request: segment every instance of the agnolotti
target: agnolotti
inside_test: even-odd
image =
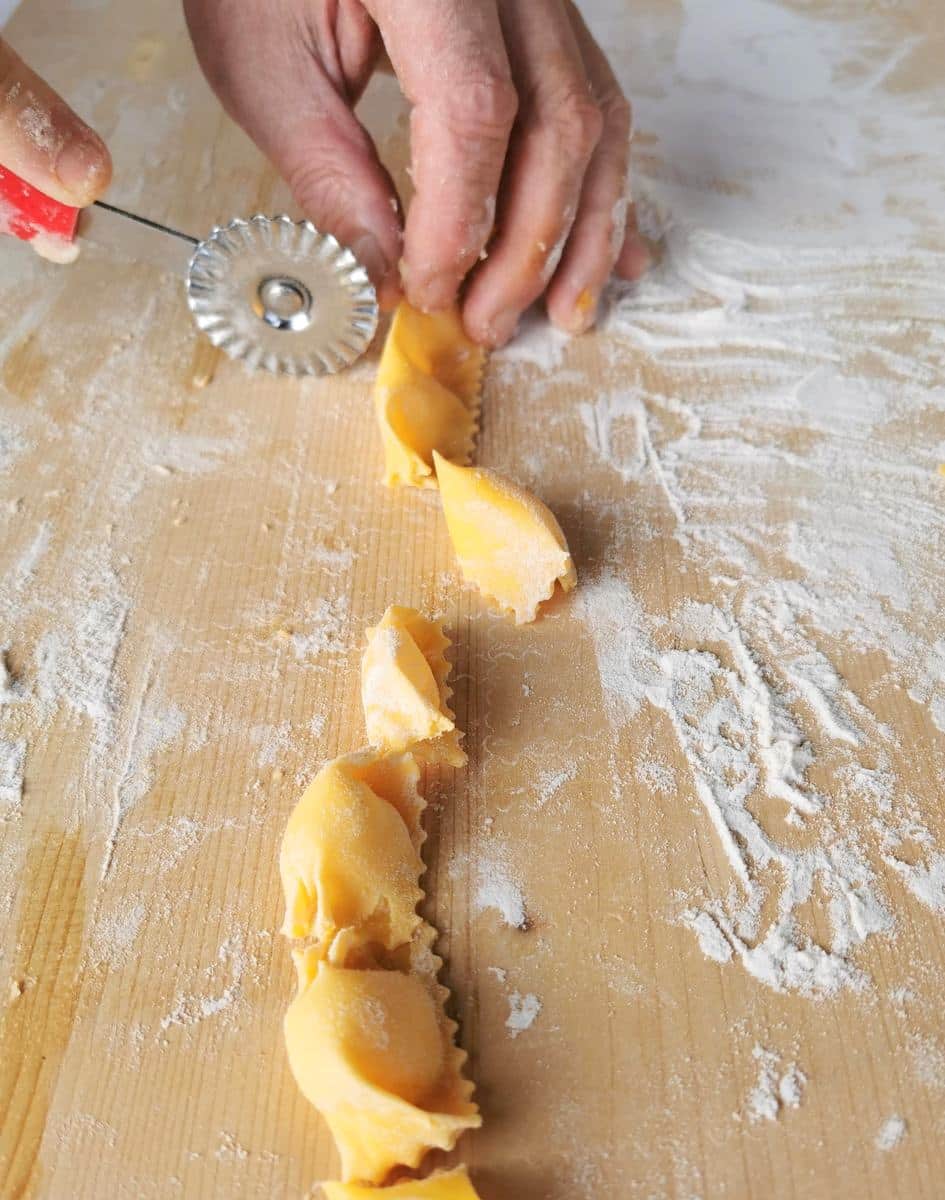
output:
[[[465,764],[466,756],[459,744],[460,737],[448,702],[452,692],[448,685],[450,666],[444,654],[450,643],[439,622],[425,617],[414,609],[402,606],[389,606],[378,625],[367,631],[367,645],[362,660],[362,701],[369,743],[381,749],[394,752],[411,751],[429,762],[445,762],[458,768]]]
[[[384,1188],[329,1182],[321,1183],[326,1200],[479,1200],[478,1194],[473,1187],[465,1167],[461,1166],[451,1171],[437,1172],[421,1180],[408,1180]]]
[[[470,460],[478,427],[484,351],[466,336],[457,310],[426,315],[402,302],[396,310],[381,357],[374,392],[376,412],[385,452],[385,483],[434,488],[437,484],[433,469],[433,451],[460,465]]]
[[[489,469],[456,466],[434,451],[434,460],[448,530],[463,576],[502,609],[512,613],[517,624],[535,620],[539,603],[550,598],[557,582],[565,592],[576,586],[576,571],[563,532],[547,506],[523,488]]]
[[[471,1095],[474,1086],[461,1075],[466,1054],[452,1043],[456,1024],[446,1016],[441,997],[445,991],[433,976],[390,969],[352,969],[336,966],[310,952],[297,958],[300,988],[286,1015],[284,1029],[289,1062],[300,1089],[327,1121],[339,1149],[343,1182],[381,1183],[395,1166],[416,1167],[430,1148],[451,1150],[462,1131],[482,1124]]]
[[[389,951],[410,941],[421,922],[415,908],[423,893],[418,884],[424,867],[419,852],[424,836],[419,819],[426,804],[418,792],[419,768],[410,754],[386,755],[370,749],[333,760],[320,770],[289,817],[280,852],[280,870],[286,907],[283,931],[289,937],[315,939],[324,955],[342,963],[359,947],[378,946]]]

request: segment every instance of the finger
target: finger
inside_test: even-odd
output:
[[[400,292],[397,268],[401,247],[399,212],[394,184],[380,162],[371,139],[351,111],[349,102],[363,83],[362,75],[375,47],[372,24],[348,24],[343,42],[338,40],[339,26],[321,23],[304,5],[248,0],[240,4],[224,4],[217,0],[185,0],[185,11],[200,63],[228,113],[243,127],[286,180],[299,206],[321,231],[335,235],[367,268],[384,308],[395,302]]]
[[[615,272],[620,278],[630,281],[638,280],[652,266],[653,256],[647,241],[638,229],[635,207],[632,203],[628,210],[625,234],[622,246],[615,265]]]
[[[55,91],[26,65],[5,41],[0,38],[0,162],[32,185],[59,202],[78,207],[89,205],[105,191],[111,179],[112,166],[109,152],[99,136],[84,123]]]
[[[591,327],[596,319],[600,295],[620,256],[626,233],[635,228],[635,219],[629,206],[629,171],[632,112],[607,61],[573,4],[568,11],[584,64],[603,117],[603,131],[585,175],[578,213],[561,262],[547,293],[547,309],[552,322],[569,332],[580,333]],[[638,256],[633,265],[639,275],[646,266]]]
[[[576,40],[561,0],[503,0],[500,12],[522,108],[510,151],[499,207],[498,234],[490,247],[488,258],[472,280],[464,306],[464,323],[472,337],[489,345],[502,345],[512,334],[522,311],[544,291],[560,258],[578,208],[583,177],[602,130],[602,116],[592,96]]]
[[[492,230],[497,194],[510,133],[518,104],[494,0],[366,0],[380,27],[387,50],[404,92],[414,106],[411,118],[412,175],[415,191],[406,222],[402,274],[409,301],[425,311],[445,308],[454,301],[461,282],[480,256]]]

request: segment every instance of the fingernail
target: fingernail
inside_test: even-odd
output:
[[[486,324],[485,329],[487,342],[494,347],[504,346],[515,334],[519,318],[518,310],[510,309],[502,311]]]
[[[435,312],[450,308],[456,299],[457,289],[457,282],[440,274],[429,273],[410,268],[403,260],[400,265],[400,273],[409,299],[412,305],[424,312]]]
[[[567,330],[574,334],[581,334],[588,331],[596,322],[599,304],[599,294],[585,287],[579,294],[567,323]]]
[[[109,172],[109,159],[107,150],[99,138],[89,130],[68,140],[58,155],[55,165],[55,174],[60,184],[80,206],[90,203],[101,190]]]

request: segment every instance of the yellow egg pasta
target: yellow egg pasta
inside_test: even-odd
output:
[[[384,1188],[329,1182],[321,1184],[326,1200],[479,1200],[478,1194],[473,1187],[465,1167],[461,1166],[450,1171],[437,1172],[422,1180],[406,1180]]]
[[[452,692],[447,683],[450,667],[444,653],[450,644],[439,622],[427,618],[414,609],[401,606],[389,606],[378,625],[367,631],[367,645],[362,660],[362,700],[368,739],[373,746],[396,753],[409,750],[428,761],[445,762],[457,767],[465,765],[466,757],[459,744],[460,737],[448,702]]]
[[[449,460],[462,464],[470,460],[477,432],[484,351],[466,336],[457,310],[425,315],[402,301],[395,312],[380,361],[374,392],[375,407],[384,449],[386,484],[436,488],[432,455],[435,450]]]
[[[449,991],[437,979],[442,963],[433,950],[437,931],[419,916],[423,799],[418,790],[420,772],[412,747],[432,761],[465,762],[449,704],[447,639],[439,623],[410,608],[392,605],[369,635],[363,665],[365,716],[373,747],[329,761],[317,774],[289,817],[279,857],[286,909],[283,933],[301,942],[293,952],[299,989],[285,1016],[284,1033],[289,1064],[300,1089],[328,1122],[341,1156],[343,1184],[325,1184],[328,1197],[361,1194],[337,1189],[356,1184],[382,1184],[396,1167],[415,1168],[431,1148],[450,1150],[463,1130],[481,1125],[471,1082],[462,1075],[467,1055],[456,1043],[457,1024],[445,1012]],[[431,1176],[428,1180],[383,1190],[396,1198],[414,1195],[432,1200],[476,1200],[464,1170]]]
[[[418,882],[424,867],[419,852],[424,837],[419,819],[425,804],[417,789],[419,770],[412,755],[384,755],[371,749],[333,760],[319,771],[290,816],[281,846],[280,869],[286,907],[283,933],[294,938],[314,938],[325,954],[335,961],[344,961],[355,945],[375,943],[390,950],[410,941],[420,922],[415,908],[423,893]]]
[[[566,592],[576,585],[576,571],[563,532],[551,511],[536,496],[491,470],[458,466],[433,452],[447,526],[463,576],[502,609],[512,613],[517,624],[535,620],[539,603],[551,597],[557,581]]]
[[[343,1180],[380,1184],[395,1166],[416,1167],[430,1148],[451,1149],[462,1131],[482,1124],[477,1107],[471,1099],[472,1085],[460,1073],[465,1055],[453,1045],[454,1024],[446,1017],[440,997],[441,985],[421,974],[407,974],[397,970],[343,968],[312,955],[300,956],[300,990],[284,1018],[285,1039],[290,1066],[301,1090],[327,1121],[340,1152]]]

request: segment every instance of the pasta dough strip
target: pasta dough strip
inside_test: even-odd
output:
[[[457,1027],[444,1008],[450,992],[437,979],[443,961],[433,952],[437,931],[419,916],[423,800],[418,790],[419,770],[414,754],[386,745],[335,758],[319,771],[289,818],[279,857],[286,907],[284,934],[308,942],[294,952],[299,990],[286,1015],[284,1029],[289,1063],[300,1088],[329,1124],[341,1155],[343,1180],[380,1184],[396,1166],[416,1167],[430,1148],[451,1149],[462,1131],[482,1124],[471,1083],[462,1073],[468,1055],[455,1042]],[[415,733],[433,761],[464,760],[449,705],[447,640],[439,625],[411,609],[393,608],[375,629],[409,636],[408,654],[388,660],[381,644],[378,685],[387,686],[391,670],[401,673],[409,720],[398,724],[388,709],[383,722],[409,744]],[[447,1200],[476,1196],[469,1189],[442,1193]]]

